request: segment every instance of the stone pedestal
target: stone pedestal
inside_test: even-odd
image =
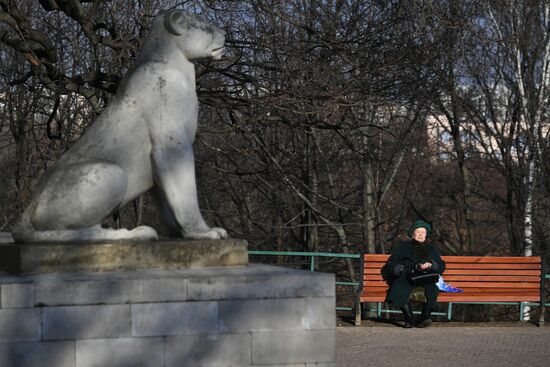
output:
[[[25,275],[0,275],[0,367],[86,367],[91,366],[114,367],[251,366],[335,366],[335,292],[333,275],[257,265],[235,267],[213,267],[197,269],[168,269],[69,273],[65,272]]]
[[[73,272],[134,270],[159,269],[174,269],[197,268],[212,266],[240,266],[248,264],[247,241],[238,239],[210,240],[174,240],[139,242],[88,243],[82,244],[60,243],[20,243],[0,244],[0,271],[5,271],[17,274],[26,274],[55,272],[60,273]]]

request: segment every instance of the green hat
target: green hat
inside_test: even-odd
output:
[[[432,227],[429,223],[426,222],[421,220],[418,220],[414,222],[413,223],[407,232],[409,237],[412,237],[414,231],[419,228],[425,228],[427,231],[427,235],[429,235]]]

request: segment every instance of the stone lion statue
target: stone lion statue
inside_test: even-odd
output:
[[[219,239],[228,237],[225,229],[208,227],[201,215],[198,204],[193,151],[192,147],[197,129],[198,101],[195,89],[195,69],[190,60],[201,58],[221,59],[225,40],[223,32],[194,15],[175,10],[160,14],[153,20],[152,29],[133,67],[123,81],[112,101],[83,135],[41,178],[30,204],[17,223],[12,233],[16,242],[83,241],[124,240],[130,239],[149,240],[158,238],[154,228],[143,226],[131,230],[101,228],[101,222],[116,210],[150,189],[158,202],[163,219],[186,239]]]

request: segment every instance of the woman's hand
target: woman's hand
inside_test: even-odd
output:
[[[432,267],[432,263],[430,262],[426,262],[422,264],[420,264],[420,269],[423,270],[427,270],[431,268]]]

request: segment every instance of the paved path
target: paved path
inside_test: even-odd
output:
[[[532,325],[518,326],[434,326],[424,329],[404,329],[392,326],[337,327],[337,367],[383,366],[412,367],[433,366],[460,367],[464,366],[481,367],[490,366],[509,367],[538,366],[550,367],[550,326],[540,328]]]

